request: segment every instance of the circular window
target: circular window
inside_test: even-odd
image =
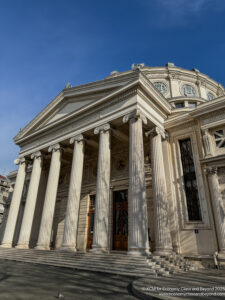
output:
[[[207,97],[208,100],[212,100],[216,98],[215,97],[211,92],[208,92]]]
[[[194,87],[190,85],[184,84],[186,85],[183,85],[181,90],[183,95],[187,97],[195,97],[196,95],[196,91]]]
[[[167,91],[167,85],[165,83],[161,82],[155,82],[153,83],[156,88],[157,88],[160,93],[165,94]]]

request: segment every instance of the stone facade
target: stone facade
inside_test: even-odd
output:
[[[104,80],[76,87],[67,87],[14,138],[21,150],[16,162],[19,166],[3,239],[1,247],[35,248],[48,250],[53,249],[64,251],[87,251],[87,240],[91,238],[92,252],[106,252],[121,249],[135,255],[151,253],[166,256],[174,252],[192,259],[210,259],[216,251],[221,261],[225,260],[225,103],[225,90],[221,85],[195,69],[191,71],[176,67],[171,63],[163,67],[146,67],[142,65],[133,66],[132,70],[122,73],[114,72]],[[94,213],[94,223],[91,217],[91,207]],[[117,192],[121,192],[120,200]]]

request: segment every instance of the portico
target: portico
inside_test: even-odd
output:
[[[15,141],[20,147],[19,157],[16,161],[18,168],[6,226],[1,246],[6,248],[15,247],[21,249],[53,250],[74,252],[79,251],[94,253],[123,252],[141,256],[151,253],[156,256],[167,256],[177,254],[204,259],[205,255],[213,256],[215,252],[219,252],[219,258],[225,261],[225,244],[224,239],[225,227],[224,210],[225,169],[224,165],[225,145],[224,88],[207,76],[194,70],[190,71],[169,64],[164,67],[146,67],[142,65],[133,66],[131,71],[120,73],[113,73],[103,80],[75,87],[67,85],[57,97],[45,108],[15,137]]]
[[[150,137],[145,137],[144,133],[160,126],[163,132],[162,115],[156,112],[152,115],[154,119],[159,116],[157,124],[140,104],[144,101],[138,94],[137,83],[140,84],[141,75],[137,73],[135,83],[128,90],[118,94],[115,99],[111,101],[109,106],[104,104],[101,111],[102,117],[97,114],[94,121],[78,115],[78,120],[83,119],[83,125],[76,130],[74,126],[70,126],[68,134],[62,129],[63,137],[56,137],[51,144],[40,136],[39,147],[31,150],[26,145],[20,155],[19,168],[16,183],[20,188],[19,192],[15,189],[12,208],[14,213],[13,217],[9,216],[8,221],[11,226],[7,225],[1,247],[11,247],[16,225],[12,226],[11,218],[16,220],[18,212],[13,207],[19,207],[22,197],[22,192],[26,174],[26,164],[32,165],[31,173],[19,237],[16,248],[28,249],[35,220],[34,215],[38,205],[38,192],[42,174],[42,169],[45,163],[50,164],[45,192],[40,225],[38,231],[38,237],[35,248],[42,250],[49,250],[53,248],[68,251],[75,251],[80,250],[80,240],[83,239],[83,250],[86,250],[85,239],[87,239],[88,224],[84,225],[83,238],[79,232],[81,225],[81,217],[86,222],[83,214],[84,208],[81,200],[83,195],[87,195],[86,210],[88,210],[91,193],[95,195],[94,221],[93,228],[93,239],[90,251],[97,252],[110,252],[113,248],[113,227],[120,226],[121,216],[114,218],[112,194],[116,190],[128,189],[128,198],[127,221],[123,220],[124,226],[128,226],[128,245],[127,250],[132,254],[150,254],[149,238],[150,239],[146,190],[146,155],[153,159],[149,145],[149,139],[156,150],[160,147],[160,141]],[[65,178],[63,174],[63,169],[67,169],[67,185],[64,204],[64,216],[62,222],[58,220],[57,204],[62,182]],[[155,235],[159,235],[157,230],[165,231],[164,235],[171,245],[171,237],[168,228],[155,226]],[[160,168],[161,160],[156,160],[152,178],[159,178],[157,172],[163,173],[164,169]],[[172,252],[172,247],[160,245],[160,251]],[[155,195],[152,202],[166,201],[166,194],[162,199]],[[54,128],[48,126],[47,131],[50,137]],[[36,130],[42,132],[42,127]],[[117,237],[122,237],[122,232]],[[158,222],[157,216],[154,222]],[[155,212],[160,215],[160,211]],[[59,233],[60,226],[61,237]],[[164,211],[164,215],[168,212]]]

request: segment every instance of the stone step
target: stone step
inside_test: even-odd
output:
[[[94,257],[79,257],[73,256],[75,257],[66,256],[62,257],[57,255],[51,256],[51,257],[43,255],[35,255],[32,253],[23,253],[22,256],[25,257],[29,258],[29,257],[38,259],[38,258],[55,259],[60,259],[66,261],[81,261],[85,263],[88,260],[92,261],[90,262],[93,263],[98,262],[103,260],[102,258]],[[136,266],[145,266],[149,264],[146,264],[146,260],[144,261],[138,261],[138,260],[134,262],[129,260],[123,260],[115,258],[116,259],[114,259],[106,257],[104,258],[104,262],[124,265],[131,265],[129,264]],[[9,257],[20,257],[21,255],[21,253],[16,252],[14,253],[7,253],[8,258]],[[150,266],[159,266],[159,264],[156,264],[154,263]],[[5,253],[3,254],[0,251],[0,255],[6,255]]]
[[[104,261],[96,261],[94,262],[90,262],[92,265],[102,267],[107,266],[107,268],[125,268],[128,270],[135,270],[139,271],[144,270],[148,271],[149,270],[157,270],[161,271],[164,269],[158,265],[157,268],[146,266],[148,265],[136,265],[122,264],[113,262],[109,263]],[[26,260],[30,260],[38,262],[40,261],[47,262],[49,261],[54,262],[61,262],[62,260],[58,258],[53,258],[50,260],[47,258],[38,258],[28,257],[22,256],[24,257],[18,256],[8,255],[7,258],[12,259],[16,259],[20,260],[21,259]],[[65,264],[69,264],[74,265],[74,264],[79,265],[87,264],[88,261],[86,260],[63,260],[64,265]],[[0,258],[5,258],[5,256],[1,256],[0,254]]]
[[[44,250],[30,249],[0,248],[0,258],[12,260],[58,266],[71,268],[104,272],[119,274],[129,274],[132,276],[159,275],[168,276],[184,268],[184,263],[179,265],[177,262],[173,264],[171,258],[170,261],[160,257],[155,257],[151,255],[147,257],[145,256],[135,256],[127,254],[117,253],[105,253],[75,252],[70,252],[53,250],[49,251]]]
[[[101,257],[105,259],[110,258],[114,259],[115,258],[119,260],[127,261],[131,261],[135,262],[136,261],[140,262],[141,261],[146,262],[146,257],[138,256],[139,257],[124,255],[119,255],[103,254],[87,253],[81,252],[83,253],[75,252],[76,253],[70,252],[53,251],[39,250],[30,250],[14,249],[0,248],[0,253],[4,252],[5,253],[20,253],[27,254],[25,253],[36,255],[44,255],[49,257],[59,255],[57,256],[64,257],[69,257],[67,256],[74,257],[89,257],[93,258],[94,257],[101,258]]]
[[[5,259],[18,261],[25,262],[36,263],[40,264],[56,266],[77,269],[93,271],[108,273],[125,275],[141,277],[147,275],[156,275],[156,273],[154,270],[146,270],[140,269],[130,270],[126,268],[112,268],[112,266],[109,270],[108,266],[92,266],[88,265],[86,266],[82,264],[69,264],[64,262],[58,261],[37,261],[33,259],[31,259],[15,258],[11,257],[13,258],[3,258]],[[168,275],[168,272],[164,272],[163,270],[159,270],[159,272],[157,272],[158,275]]]

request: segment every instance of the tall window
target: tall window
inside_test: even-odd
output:
[[[194,163],[192,150],[190,137],[189,139],[181,140],[179,142],[180,146],[181,158],[183,170],[183,177],[185,189],[188,213],[188,217],[190,221],[201,221],[202,219],[200,208],[200,204],[198,191]]]

